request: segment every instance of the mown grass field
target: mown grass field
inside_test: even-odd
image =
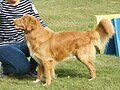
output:
[[[89,75],[89,73],[87,69],[84,65],[80,63],[74,58],[75,59],[70,59],[57,65],[56,70],[57,75],[58,75],[57,79],[53,80],[51,85],[47,88],[42,86],[44,82],[36,84],[35,85],[32,81],[36,79],[29,76],[17,77],[19,76],[12,76],[8,77],[0,78],[0,90],[120,90],[120,58],[115,56],[116,55],[101,55],[97,54],[94,62],[97,70],[97,79],[92,81],[88,81]],[[95,15],[117,14],[120,13],[120,1],[118,0],[33,0],[34,3],[41,17],[48,25],[52,30],[56,31],[75,30],[80,30],[82,31],[87,30],[94,29],[96,25],[96,20]]]

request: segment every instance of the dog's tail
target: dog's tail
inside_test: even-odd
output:
[[[110,20],[106,19],[102,19],[97,26],[95,30],[95,32],[98,38],[97,37],[97,41],[96,45],[99,49],[103,49],[109,38],[113,38],[112,37],[114,34],[114,27]]]

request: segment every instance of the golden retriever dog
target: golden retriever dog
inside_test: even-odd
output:
[[[96,78],[96,71],[93,61],[95,59],[96,51],[95,46],[96,46],[100,49],[104,48],[105,45],[108,40],[108,39],[112,37],[114,33],[114,28],[112,24],[109,20],[105,19],[102,19],[95,29],[93,30],[81,32],[82,31],[75,30],[69,31],[55,32],[49,29],[45,28],[42,27],[39,21],[33,16],[29,15],[25,15],[20,18],[19,18],[14,21],[16,26],[20,29],[24,30],[25,34],[25,36],[30,53],[30,54],[38,63],[38,73],[37,77],[36,82],[40,81],[44,73],[45,73],[46,78],[46,82],[45,85],[49,85],[51,84],[51,80],[55,77],[55,70],[54,70],[56,63],[57,63],[61,61],[65,58],[72,54],[72,55],[76,56],[77,59],[84,64],[85,64],[90,72],[91,77],[90,81],[91,80]]]

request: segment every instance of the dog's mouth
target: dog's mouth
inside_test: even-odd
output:
[[[20,24],[20,25],[15,24],[15,28],[19,30],[23,30],[25,33],[29,33],[28,32],[25,28],[25,26]]]
[[[20,23],[21,21],[16,19],[15,21],[14,19],[14,24],[16,29],[22,29],[23,30],[24,29],[24,25]]]
[[[24,26],[23,25],[19,25],[15,24],[15,28],[18,29],[24,29]]]

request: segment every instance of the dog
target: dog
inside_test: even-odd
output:
[[[51,30],[49,30],[43,27],[42,26],[39,21],[38,19],[31,15],[25,15],[19,18],[14,21],[15,24],[19,29],[24,30],[25,36],[30,53],[30,54],[38,63],[38,73],[37,77],[36,82],[39,82],[45,73],[46,78],[46,82],[45,85],[49,86],[51,83],[51,81],[54,77],[55,79],[55,69],[54,71],[55,66],[58,62],[62,61],[70,55],[76,56],[77,59],[84,64],[85,64],[90,72],[91,78],[90,80],[92,80],[96,78],[96,71],[94,63],[93,65],[93,60],[94,60],[96,55],[96,51],[95,47],[96,45],[99,49],[103,49],[109,38],[111,38],[114,34],[114,28],[110,20],[104,19],[101,20],[94,30],[87,31],[83,31],[75,30],[69,31],[55,32]]]

